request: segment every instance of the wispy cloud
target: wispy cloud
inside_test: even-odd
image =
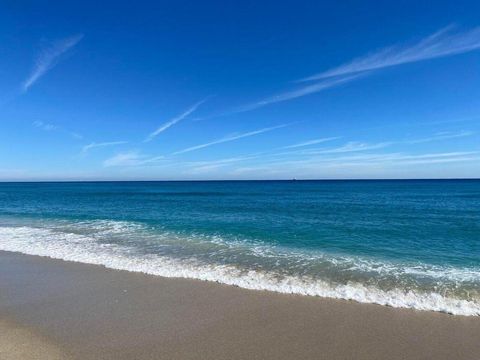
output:
[[[300,153],[303,154],[329,154],[353,152],[360,152],[383,148],[393,145],[402,144],[414,144],[437,141],[466,137],[475,134],[473,131],[463,131],[459,132],[439,132],[432,136],[423,138],[400,141],[388,141],[376,143],[367,143],[355,141],[351,141],[339,147],[327,149],[322,148],[318,149],[317,148],[304,150],[302,149]],[[294,145],[289,147],[299,147],[303,144],[311,145],[307,142],[298,144],[299,146]]]
[[[253,103],[242,106],[227,113],[229,114],[240,113],[250,111],[268,105],[276,103],[290,100],[308,95],[332,88],[340,85],[357,79],[364,75],[357,74],[339,78],[324,80],[311,85],[305,86],[289,91],[284,92],[264,99]]]
[[[261,166],[273,169],[277,168],[284,169],[286,168],[296,172],[300,169],[309,169],[313,170],[346,168],[352,169],[365,169],[375,167],[379,169],[395,168],[396,166],[411,165],[422,165],[447,163],[476,161],[480,160],[479,152],[474,151],[468,152],[431,153],[421,154],[387,153],[374,153],[354,154],[335,156],[315,156],[306,158],[289,160],[283,159],[276,159],[261,164]]]
[[[296,148],[309,146],[311,145],[315,145],[317,144],[335,140],[341,138],[339,137],[327,137],[325,138],[321,138],[303,142],[291,145],[285,146],[282,148],[287,149]]]
[[[376,143],[369,143],[357,141],[351,141],[339,146],[331,148],[301,148],[307,146],[342,138],[340,137],[331,137],[312,140],[267,151],[261,152],[224,159],[205,161],[190,162],[189,164],[200,172],[227,166],[240,162],[253,161],[265,162],[272,164],[276,163],[285,165],[292,163],[297,164],[314,162],[319,163],[341,161],[345,162],[352,161],[353,163],[389,161],[416,161],[420,162],[431,157],[462,157],[462,159],[470,158],[475,153],[471,152],[465,152],[445,153],[430,155],[402,155],[398,153],[371,153],[372,150],[382,149],[394,145],[408,144],[447,139],[456,137],[467,136],[474,133],[465,131],[466,132],[454,133],[444,132],[438,133],[431,137],[413,140],[380,142]],[[274,150],[289,149],[286,151],[276,151]],[[438,159],[431,162],[442,162]],[[446,163],[454,160],[445,160]]]
[[[458,162],[469,161],[478,159],[478,152],[471,151],[469,152],[461,152],[439,153],[423,154],[413,155],[409,155],[399,156],[396,160],[401,162],[405,164],[430,164],[435,163],[454,162]]]
[[[369,143],[364,143],[355,141],[351,141],[341,146],[335,148],[327,149],[315,149],[309,150],[303,153],[316,154],[331,154],[338,153],[357,152],[370,150],[384,148],[393,144],[392,142]]]
[[[397,153],[375,154],[364,154],[356,156],[316,159],[311,160],[311,164],[324,164],[321,166],[326,166],[331,168],[346,167],[354,168],[373,166],[383,169],[408,165],[424,165],[448,163],[477,161],[480,160],[478,153],[479,152],[472,151],[468,152],[431,153],[423,154],[409,154]]]
[[[177,123],[181,121],[187,117],[195,111],[201,105],[209,98],[206,98],[196,103],[192,106],[182,113],[163,124],[154,131],[148,135],[144,142],[148,142],[152,140],[161,133]]]
[[[80,133],[72,132],[67,130],[67,134],[68,133],[73,137],[80,140],[84,138],[83,135],[79,134]]]
[[[32,123],[34,127],[36,127],[45,131],[54,131],[58,129],[59,128],[55,125],[48,123],[42,122],[44,121],[39,121],[37,120]]]
[[[464,137],[471,136],[476,133],[472,131],[462,131],[458,132],[440,132],[430,137],[423,138],[404,141],[407,143],[413,144],[429,142],[436,141],[451,139],[456,138],[460,138]]]
[[[67,130],[56,125],[51,123],[47,123],[42,121],[37,120],[32,123],[33,126],[40,129],[44,131],[51,132],[53,131],[65,133],[77,139],[83,139],[83,137],[81,134]]]
[[[442,164],[451,163],[472,163],[480,161],[480,152],[471,151],[470,152],[430,153],[419,154],[389,153],[340,154],[333,156],[318,156],[292,160],[279,159],[269,160],[256,163],[247,162],[239,165],[243,161],[240,156],[238,161],[232,160],[233,165],[219,173],[215,171],[221,167],[221,163],[217,164],[213,161],[202,166],[186,169],[183,173],[197,176],[214,176],[221,174],[220,178],[233,177],[259,178],[272,177],[289,178],[294,177],[303,178],[399,178],[404,176],[413,177],[424,177],[421,171],[435,165],[440,170]]]
[[[173,153],[172,155],[176,155],[185,153],[197,150],[208,147],[214,145],[229,142],[243,138],[254,136],[288,126],[289,124],[284,124],[276,126],[265,128],[257,130],[239,134],[228,136],[211,142],[205,143],[187,148]]]
[[[123,166],[127,166],[138,165],[140,162],[144,160],[144,156],[142,155],[137,151],[128,151],[130,152],[125,152],[117,154],[110,158],[106,159],[103,163],[104,167]]]
[[[465,151],[461,152],[455,152],[433,153],[410,154],[400,153],[373,153],[359,154],[336,157],[319,158],[315,158],[315,161],[324,161],[341,162],[352,161],[356,162],[359,161],[386,162],[403,161],[422,160],[444,158],[452,158],[470,156],[479,154],[477,151],[470,151],[466,152]]]
[[[219,159],[207,161],[201,161],[189,162],[188,164],[191,168],[189,172],[192,173],[201,173],[206,172],[220,168],[233,165],[233,164],[250,160],[257,158],[259,156],[253,155],[245,155],[241,156]]]
[[[315,83],[288,91],[233,109],[229,111],[211,116],[206,118],[230,115],[254,110],[272,104],[287,101],[315,93],[356,80],[372,71],[388,67],[458,54],[480,49],[480,26],[467,31],[453,33],[453,26],[448,26],[412,45],[397,45],[388,47],[353,60],[350,62],[326,71],[299,80],[296,82],[315,81]]]
[[[268,97],[258,101],[244,105],[222,112],[210,115],[205,117],[195,118],[194,121],[198,121],[220,117],[242,113],[251,111],[276,103],[283,102],[326,90],[355,80],[366,75],[367,74],[357,74],[355,75],[347,76],[340,78],[323,80],[311,85],[301,87],[288,91],[283,92],[273,96]]]
[[[162,155],[158,156],[153,156],[145,154],[140,151],[135,149],[136,150],[123,151],[116,154],[115,155],[104,160],[103,165],[105,167],[125,167],[158,166],[162,164],[168,164],[172,161],[166,157]]]
[[[129,143],[126,141],[115,141],[111,142],[106,142],[96,143],[94,142],[89,144],[82,147],[82,153],[84,154],[88,152],[90,150],[94,148],[104,147],[111,146],[119,145]]]
[[[27,79],[22,83],[21,88],[22,91],[25,92],[33,85],[43,76],[58,63],[60,56],[76,45],[83,37],[81,34],[57,41],[50,46],[46,48],[40,53],[35,62],[34,67],[31,73]]]
[[[395,46],[391,46],[369,54],[363,57],[355,59],[350,62],[303,79],[300,81],[314,81],[330,77],[342,76],[404,64],[469,52],[480,48],[480,26],[467,31],[462,32],[452,33],[454,26],[448,26],[412,45]]]

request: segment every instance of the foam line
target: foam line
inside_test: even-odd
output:
[[[193,259],[179,259],[153,254],[141,255],[132,247],[100,243],[93,237],[84,234],[60,232],[49,229],[24,226],[0,226],[0,250],[16,252],[90,264],[102,265],[114,269],[131,271],[166,277],[186,278],[217,282],[253,290],[264,290],[282,293],[297,294],[349,300],[365,303],[381,304],[399,308],[410,308],[420,310],[438,311],[457,315],[476,316],[480,315],[480,303],[474,301],[445,297],[438,293],[423,293],[398,289],[387,291],[357,283],[350,283],[342,285],[333,285],[325,281],[307,277],[283,276],[273,273],[258,271],[247,271],[239,269],[232,265],[205,264]]]

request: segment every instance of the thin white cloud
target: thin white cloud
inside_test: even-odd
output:
[[[392,142],[388,142],[374,143],[373,144],[354,141],[345,144],[339,147],[328,149],[313,149],[304,153],[313,154],[329,154],[336,153],[357,152],[371,150],[375,149],[384,148],[393,144]]]
[[[351,141],[339,147],[328,149],[316,149],[302,150],[302,154],[330,154],[335,153],[358,152],[376,149],[384,148],[392,145],[399,144],[412,144],[436,141],[445,140],[455,138],[470,136],[474,134],[474,132],[468,131],[457,132],[459,133],[449,132],[444,132],[438,133],[433,136],[419,139],[400,141],[392,141],[376,143],[366,143],[355,141]]]
[[[330,159],[342,159],[363,160],[372,159],[377,160],[381,157],[384,160],[401,160],[398,158],[393,159],[392,156],[397,156],[397,154],[388,153],[384,154],[371,154],[369,151],[383,148],[398,144],[404,144],[417,143],[447,139],[459,137],[468,136],[475,133],[467,131],[457,133],[443,132],[438,133],[431,137],[421,139],[401,141],[393,141],[374,143],[368,143],[356,141],[351,141],[334,148],[325,148],[299,149],[299,148],[341,138],[342,137],[333,137],[317,139],[282,147],[277,149],[290,149],[287,151],[278,152],[274,150],[241,156],[231,159],[236,162],[241,162],[249,160],[258,160],[262,161],[267,159],[284,164],[290,161],[297,163],[303,161],[308,161],[304,157],[312,157],[318,161],[327,161]],[[227,162],[221,159],[217,161],[203,162],[199,162],[193,163],[201,167],[218,167],[227,163]],[[446,156],[471,155],[470,151],[467,153],[451,153],[437,154]],[[345,153],[366,153],[364,154],[359,154],[344,156]],[[297,158],[300,157],[305,160],[292,160],[292,156]],[[333,155],[336,157],[326,157],[323,155]],[[230,161],[230,159],[225,160]]]
[[[236,163],[251,160],[259,157],[255,155],[246,155],[244,156],[240,156],[221,159],[206,161],[199,161],[187,163],[191,168],[189,172],[192,173],[199,173],[208,172],[208,171],[233,165]]]
[[[243,138],[254,136],[288,126],[289,124],[283,124],[277,126],[265,128],[257,130],[239,134],[228,136],[211,142],[198,145],[187,148],[173,153],[172,155],[176,155],[185,153],[197,150],[221,143],[225,143]]]
[[[338,78],[320,81],[314,84],[305,86],[271,96],[255,102],[248,104],[223,112],[204,117],[194,119],[194,121],[199,121],[214,118],[247,112],[272,104],[291,100],[326,90],[358,79],[367,75],[364,73],[362,74],[355,74]]]
[[[408,154],[366,154],[363,156],[357,156],[328,159],[323,159],[325,162],[330,163],[329,167],[346,166],[354,166],[359,167],[371,165],[386,167],[406,165],[418,165],[422,164],[426,165],[431,164],[473,161],[477,161],[480,159],[478,156],[478,152],[473,151],[471,152],[461,152],[439,153],[416,154],[412,155]],[[318,162],[323,160],[321,159],[317,159]]]
[[[225,167],[228,164],[217,163],[219,164],[212,164],[199,166],[190,168],[184,171],[184,173],[192,174],[209,173],[212,171]]]
[[[39,121],[37,120],[32,123],[33,126],[37,128],[41,129],[45,131],[54,131],[58,129],[59,128],[55,125],[48,123],[42,122],[44,121]]]
[[[475,161],[480,159],[478,151],[471,151],[467,152],[430,153],[422,154],[386,153],[371,153],[323,157],[317,156],[300,159],[289,160],[285,159],[277,159],[261,164],[261,166],[287,168],[293,170],[303,168],[319,169],[334,168],[366,168],[370,166],[377,166],[380,168],[389,168],[402,165],[430,164]]]
[[[71,135],[73,137],[80,140],[84,138],[83,135],[80,134],[75,132],[67,131],[67,133]]]
[[[282,147],[285,149],[297,148],[302,147],[308,146],[335,140],[341,138],[339,137],[329,137],[325,138],[321,138],[308,141],[295,144]]]
[[[130,152],[126,152],[117,154],[110,158],[106,159],[103,163],[104,167],[125,166],[129,166],[138,165],[145,158],[137,151],[128,151]]]
[[[32,123],[33,126],[44,131],[51,132],[55,131],[56,132],[65,133],[72,137],[76,139],[83,139],[83,137],[81,134],[67,130],[56,125],[51,123],[47,123],[42,121],[37,120]]]
[[[212,160],[198,161],[191,161],[186,163],[190,165],[194,167],[199,166],[222,165],[229,164],[252,159],[253,159],[259,156],[253,155],[241,155],[243,156],[239,156],[226,158]]]
[[[411,140],[407,140],[406,142],[412,144],[422,143],[436,141],[445,140],[449,139],[465,137],[473,135],[475,133],[472,131],[461,131],[459,132],[442,132],[438,133],[433,136],[425,138]]]
[[[462,32],[452,33],[453,26],[448,26],[423,39],[414,45],[406,46],[391,46],[370,54],[366,56],[355,59],[350,62],[315,75],[305,78],[299,81],[314,81],[330,77],[341,76],[389,67],[431,59],[459,54],[469,52],[480,48],[480,26],[467,31]]]
[[[112,142],[106,142],[96,143],[94,142],[89,144],[82,147],[82,153],[86,153],[90,150],[94,148],[104,147],[111,146],[119,145],[129,143],[126,141],[114,141]]]
[[[314,84],[295,89],[290,91],[284,92],[244,106],[237,108],[227,114],[239,113],[254,110],[261,107],[275,103],[282,102],[305,96],[311,94],[326,90],[357,79],[364,75],[357,74],[339,78],[331,79],[320,81]]]
[[[322,158],[317,158],[314,160],[319,161],[372,161],[376,162],[381,161],[403,161],[434,159],[443,158],[462,157],[474,155],[479,153],[476,151],[470,151],[466,152],[455,152],[435,153],[415,154],[393,153],[376,153],[358,154],[338,157]]]
[[[372,53],[366,56],[355,59],[348,63],[315,75],[300,80],[297,82],[312,81],[318,81],[314,84],[275,95],[253,103],[245,105],[228,112],[213,116],[213,117],[245,112],[257,109],[267,105],[294,99],[325,90],[355,80],[371,71],[403,64],[464,53],[480,49],[480,26],[464,32],[452,33],[453,26],[448,26],[423,39],[414,45],[406,46],[391,46]]]
[[[141,153],[139,150],[131,150],[127,151],[120,152],[111,157],[104,160],[103,165],[105,167],[125,167],[156,166],[169,164],[171,161],[164,156],[153,156]]]
[[[300,154],[301,153],[306,154],[329,154],[353,152],[359,152],[383,148],[393,145],[398,144],[413,144],[436,141],[444,140],[463,137],[470,136],[475,133],[471,131],[463,131],[461,132],[441,132],[429,137],[419,139],[400,141],[393,141],[374,143],[366,143],[355,141],[351,141],[339,147],[328,149],[315,149],[301,150]]]
[[[32,71],[28,78],[22,83],[21,88],[23,92],[25,92],[58,63],[59,57],[70,49],[74,47],[84,36],[80,34],[64,39],[58,41],[49,47],[44,49],[39,55],[35,63]]]
[[[170,120],[163,124],[159,127],[153,132],[148,135],[144,142],[148,142],[152,140],[161,133],[177,123],[184,119],[191,114],[201,105],[209,98],[206,98],[196,103],[185,111],[179,115]]]

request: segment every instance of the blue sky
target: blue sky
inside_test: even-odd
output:
[[[296,1],[277,2],[173,1],[100,2],[10,1],[0,3],[0,180],[110,180],[352,178],[427,178],[480,177],[480,5],[479,1],[419,2],[329,1]]]

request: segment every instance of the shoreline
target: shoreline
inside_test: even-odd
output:
[[[248,290],[273,292],[283,294],[292,294],[358,302],[364,304],[375,304],[397,308],[412,309],[424,311],[432,311],[462,316],[480,316],[480,302],[443,296],[438,292],[421,292],[411,289],[407,292],[397,289],[383,290],[379,288],[366,286],[360,283],[350,283],[333,285],[318,279],[314,281],[305,281],[300,277],[291,276],[280,279],[276,278],[274,273],[252,271],[247,273],[240,272],[232,266],[209,266],[205,264],[198,265],[162,256],[148,258],[125,255],[121,247],[116,251],[106,251],[100,246],[93,247],[81,245],[84,239],[81,235],[70,244],[65,245],[63,235],[58,240],[58,234],[48,230],[41,230],[22,226],[20,232],[9,232],[12,228],[0,228],[2,240],[0,244],[0,251],[7,251],[50,259],[101,266],[109,269],[146,274],[165,278],[199,280],[239,287]],[[35,230],[33,235],[30,230]]]
[[[167,278],[106,268],[101,266],[64,261],[1,251],[0,259],[0,320],[9,320],[45,339],[79,359],[144,359],[157,358],[180,359],[289,359],[293,358],[360,359],[477,359],[480,347],[480,318],[468,317],[358,303],[350,301],[255,291],[215,283],[186,279]]]

